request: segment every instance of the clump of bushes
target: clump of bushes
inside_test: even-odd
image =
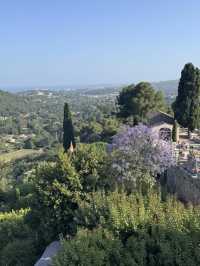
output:
[[[127,195],[124,193],[113,192],[108,195],[98,193],[91,195],[91,200],[86,205],[85,201],[82,206],[82,213],[84,217],[82,227],[74,239],[63,241],[62,249],[54,260],[54,266],[75,265],[121,265],[154,266],[158,265],[169,266],[177,265],[184,266],[200,264],[200,214],[198,208],[186,207],[174,199],[170,198],[165,202],[162,201],[158,193],[152,193],[146,197],[139,195]],[[96,225],[94,222],[94,217],[96,217]],[[91,224],[94,226],[92,230]],[[91,228],[90,230],[84,228]]]
[[[1,238],[0,245],[0,265],[5,266],[28,266],[33,264],[36,259],[37,250],[35,246],[35,241],[33,233],[25,222],[24,219],[29,210],[27,209],[20,209],[22,210],[0,213],[0,240]]]
[[[122,256],[121,252],[122,248],[121,241],[113,237],[112,234],[105,230],[97,229],[93,231],[84,230],[80,230],[77,234],[75,238],[70,241],[62,240],[62,248],[58,255],[54,259],[53,264],[54,266],[69,265],[85,265],[90,266],[97,265],[95,266],[106,265],[117,265],[120,260]]]
[[[36,252],[37,254],[35,244],[33,240],[29,239],[21,240],[17,239],[10,242],[2,249],[1,254],[1,263],[0,265],[5,266],[33,266],[37,259]]]
[[[122,140],[118,135],[113,143],[113,149],[106,152],[107,148],[104,143],[82,145],[78,146],[73,154],[60,152],[54,161],[41,163],[34,172],[30,182],[19,184],[15,187],[14,195],[17,200],[15,208],[28,205],[29,209],[0,214],[0,258],[2,266],[11,265],[30,266],[35,262],[36,255],[40,255],[48,244],[62,236],[62,247],[59,253],[54,259],[54,266],[77,265],[102,265],[165,266],[177,266],[200,265],[200,209],[196,207],[183,205],[174,198],[161,195],[160,189],[155,178],[158,172],[163,172],[171,162],[167,146],[165,146],[166,150],[160,148],[155,150],[154,138],[145,127],[138,126],[135,130],[130,130],[128,140],[124,131]],[[152,140],[147,143],[140,138],[139,148],[134,145],[142,129]],[[152,159],[146,162],[145,158],[153,146]]]
[[[28,210],[24,210],[22,209],[18,211],[4,212],[6,213],[0,213],[0,240],[1,238],[0,245],[0,250],[8,244],[8,242],[9,242],[17,238],[21,238],[21,239],[25,238],[29,234],[29,230],[28,226],[24,223],[24,216],[27,214]]]

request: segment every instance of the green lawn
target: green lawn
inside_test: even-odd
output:
[[[34,155],[35,153],[35,155],[43,153],[44,152],[40,150],[26,149],[20,149],[22,150],[13,151],[8,153],[2,154],[0,156],[0,161],[8,162],[14,160],[20,159],[25,157],[29,155]]]

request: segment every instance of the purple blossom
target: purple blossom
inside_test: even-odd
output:
[[[159,136],[148,127],[142,124],[137,125],[139,126],[131,127],[127,126],[122,128],[122,129],[118,134],[114,136],[112,146],[113,144],[112,161],[117,175],[117,179],[134,179],[136,175],[140,176],[140,173],[148,172],[151,176],[155,176],[159,173],[161,173],[169,167],[174,164],[172,153],[172,147],[171,143],[163,140],[159,138]]]

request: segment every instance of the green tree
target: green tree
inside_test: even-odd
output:
[[[80,177],[80,181],[84,192],[94,191],[99,189],[103,187],[104,185],[104,176],[103,174],[105,162],[107,159],[106,147],[105,143],[99,142],[96,143],[88,144],[81,144],[77,146],[76,154],[77,155],[72,158],[73,164]]]
[[[190,131],[192,131],[196,128],[199,128],[200,124],[199,125],[200,121],[200,70],[198,69],[196,69],[196,77],[194,90],[192,94],[192,98],[191,103],[189,116],[188,127]]]
[[[64,112],[63,129],[63,145],[65,153],[67,151],[68,151],[71,145],[72,144],[75,149],[75,145],[74,130],[72,122],[71,113],[69,109],[69,107],[67,103],[65,103],[64,108]]]
[[[31,203],[31,211],[28,216],[27,220],[31,227],[37,231],[39,236],[43,241],[48,242],[55,239],[60,234],[74,234],[76,231],[76,223],[74,219],[74,214],[78,207],[78,198],[81,187],[79,176],[72,165],[70,156],[66,153],[60,152],[58,159],[56,163],[44,163],[38,167],[34,180],[34,188],[33,199]]]
[[[164,98],[161,91],[156,92],[153,88],[150,83],[145,82],[141,82],[135,86],[134,85],[130,85],[127,87],[123,88],[118,97],[117,98],[117,103],[119,108],[118,117],[128,119],[126,118],[132,117],[133,124],[137,124],[139,122],[143,122],[147,120],[147,114],[152,111],[159,110],[165,110],[165,107]]]
[[[173,142],[177,142],[177,136],[178,124],[176,120],[175,119],[172,131],[172,138]]]
[[[188,121],[188,128],[191,132],[192,131],[197,128],[199,128],[199,124],[200,120],[199,122],[200,114],[199,103],[198,99],[192,99],[191,104],[189,116],[191,118]]]
[[[178,94],[175,101],[173,105],[173,109],[175,114],[175,118],[178,122],[178,123],[184,127],[188,127],[189,131],[193,131],[194,129],[199,127],[200,111],[199,99],[200,93],[200,76],[199,69],[194,67],[194,65],[190,63],[189,63],[184,66],[184,67],[182,71],[178,89]]]

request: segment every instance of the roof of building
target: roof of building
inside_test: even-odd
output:
[[[148,114],[148,119],[150,127],[151,126],[163,123],[166,123],[172,125],[174,124],[174,117],[168,114],[161,111],[155,111],[157,112],[152,112]]]

